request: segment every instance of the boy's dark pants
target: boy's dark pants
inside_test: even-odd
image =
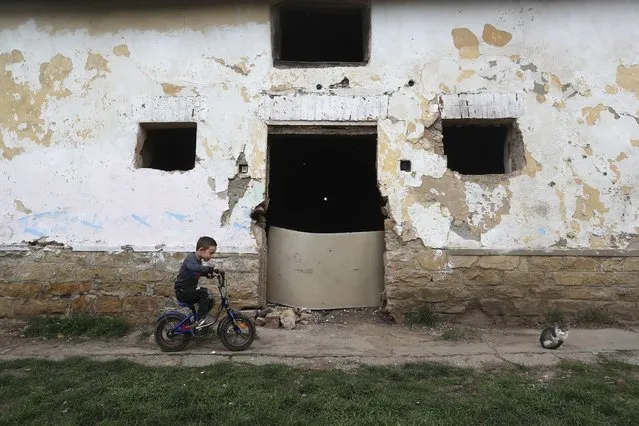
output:
[[[198,289],[190,288],[192,289],[183,289],[179,288],[181,289],[176,289],[176,296],[179,301],[186,303],[193,304],[198,303],[198,317],[201,319],[205,317],[212,308],[212,304],[213,300],[209,299],[207,290],[202,288]]]

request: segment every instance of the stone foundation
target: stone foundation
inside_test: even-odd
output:
[[[395,235],[387,231],[387,250],[385,260],[386,300],[387,308],[397,321],[403,321],[405,313],[417,310],[425,305],[436,313],[459,317],[479,311],[490,317],[527,317],[531,319],[542,319],[554,310],[566,318],[576,317],[595,310],[603,312],[620,321],[637,321],[639,317],[639,257],[593,253],[581,255],[576,252],[570,254],[533,252],[504,255],[476,250],[442,250],[426,249],[418,239],[407,243],[398,241]]]
[[[134,323],[148,323],[153,321],[160,310],[166,306],[175,306],[173,282],[182,261],[186,253],[173,253],[153,252],[149,253],[131,252],[112,253],[100,252],[80,252],[67,250],[51,251],[42,249],[19,252],[0,252],[0,318],[25,318],[49,314],[65,314],[79,312],[88,312],[99,315],[122,316]],[[259,262],[258,255],[232,254],[216,255],[214,264],[227,272],[227,283],[232,306],[238,309],[260,307]],[[215,280],[201,279],[201,283],[213,292],[219,302]]]
[[[417,310],[426,305],[435,313],[459,318],[479,312],[491,317],[542,319],[553,310],[568,318],[590,310],[602,310],[618,321],[639,321],[639,256],[571,253],[520,253],[505,255],[483,251],[441,250],[427,249],[418,240],[401,242],[391,231],[387,231],[385,262],[385,308],[401,323],[405,313]],[[116,253],[37,249],[33,250],[0,252],[0,318],[26,318],[40,315],[85,312],[99,315],[120,316],[139,324],[152,322],[162,308],[175,305],[173,281],[185,253],[141,252],[124,252]],[[216,255],[215,264],[227,271],[227,281],[232,305],[239,309],[262,307],[265,303],[258,255],[234,254]],[[203,280],[203,284],[216,293],[215,281]]]

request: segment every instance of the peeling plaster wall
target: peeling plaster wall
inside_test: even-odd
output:
[[[565,2],[494,2],[468,3],[372,1],[372,58],[366,67],[307,69],[277,69],[272,67],[268,3],[259,2],[191,8],[61,13],[0,11],[0,195],[0,245],[13,246],[44,236],[81,250],[112,250],[128,244],[138,250],[189,250],[200,234],[215,235],[225,252],[258,252],[258,243],[251,231],[250,209],[262,201],[265,192],[267,121],[379,121],[379,187],[389,200],[391,230],[404,241],[417,240],[430,248],[540,249],[550,248],[626,248],[636,246],[639,167],[639,60],[639,5],[618,1],[613,4]],[[447,170],[441,150],[440,94],[471,92],[521,93],[522,105],[518,123],[524,142],[526,166],[506,176],[462,177]],[[181,121],[194,120],[198,123],[196,168],[183,174],[133,168],[139,121]],[[237,159],[243,153],[248,164],[250,179],[237,182]],[[399,172],[399,159],[412,160],[412,173]],[[348,76],[348,88],[338,83]]]

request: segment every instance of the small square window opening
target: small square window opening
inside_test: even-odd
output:
[[[197,128],[196,123],[141,123],[139,132],[135,163],[136,168],[149,168],[166,171],[187,171],[194,168],[196,156],[196,138]]]
[[[515,120],[468,119],[470,120],[443,120],[443,137],[444,153],[447,157],[448,163],[448,168],[463,175],[505,174],[522,169],[525,165],[525,156],[522,136]]]
[[[400,160],[400,170],[406,172],[410,172],[412,168],[412,165],[410,160]]]

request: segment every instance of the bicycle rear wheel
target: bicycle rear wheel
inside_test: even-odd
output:
[[[179,334],[175,334],[176,328],[180,322],[184,320],[186,316],[178,314],[168,314],[159,319],[156,325],[155,334],[155,340],[159,347],[165,352],[177,352],[183,350],[188,344],[192,337],[190,333]]]

